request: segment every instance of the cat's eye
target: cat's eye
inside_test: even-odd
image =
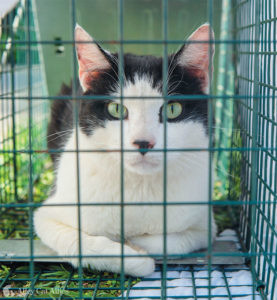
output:
[[[112,102],[108,104],[107,108],[108,112],[113,118],[120,119],[121,119],[122,116],[122,120],[123,119],[127,118],[128,112],[127,108],[123,105],[122,105],[118,103]]]
[[[167,114],[167,118],[170,119],[174,119],[178,117],[182,112],[182,106],[181,104],[177,102],[172,102],[174,103],[168,103],[166,107],[167,108],[166,112]]]

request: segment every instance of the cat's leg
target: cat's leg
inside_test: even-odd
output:
[[[52,218],[47,207],[41,207],[35,212],[34,219],[35,228],[38,235],[41,239],[43,243],[47,245],[57,252],[60,256],[76,256],[79,252],[78,231],[77,229],[64,224]],[[99,270],[104,270],[118,273],[121,272],[121,244],[113,241],[106,237],[102,236],[91,236],[83,232],[81,234],[82,255],[99,255],[99,258],[94,257],[82,258],[82,264],[85,268],[89,265],[93,268]],[[143,276],[151,274],[154,270],[154,259],[147,257],[124,257],[124,273],[134,276]],[[124,245],[124,255],[137,255],[146,254],[144,250],[139,251],[136,247],[136,250],[129,246]],[[78,258],[66,258],[65,260],[76,266],[78,265]],[[118,258],[106,257],[101,257],[101,255],[118,255]]]
[[[193,251],[198,250],[202,248],[206,248],[208,245],[208,232],[207,230],[192,228],[180,233],[173,233],[167,234],[166,241],[167,239],[167,254],[176,254],[189,253]],[[141,248],[146,250],[150,254],[163,254],[164,244],[164,238],[162,234],[156,235],[146,235],[134,237],[130,239],[130,243],[131,243]]]

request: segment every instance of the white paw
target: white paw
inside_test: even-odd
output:
[[[132,276],[137,277],[143,277],[149,275],[153,273],[155,268],[155,264],[154,259],[153,259],[149,257],[134,257],[132,258],[130,257],[125,259],[125,273]]]
[[[155,265],[154,259],[145,256],[147,253],[142,249],[134,249],[128,245],[124,245],[124,255],[126,255],[124,259],[124,271],[125,275],[130,275],[136,277],[142,277],[150,274],[154,271]],[[121,254],[121,245],[118,243],[114,243],[110,249],[106,249],[106,253],[102,251],[103,257],[105,254],[110,255],[117,255],[118,258],[101,257],[99,254],[99,258],[91,258],[87,257],[82,259],[82,266],[87,267],[89,266],[94,269],[101,271],[107,271],[119,273],[121,272],[121,259],[119,258]],[[77,267],[79,262],[78,259],[70,259],[66,261],[68,261],[75,267]],[[87,250],[91,247],[87,247],[85,253],[86,255],[95,254],[95,252]],[[144,255],[143,257],[139,257],[140,255]]]
[[[143,277],[149,275],[153,273],[155,268],[155,262],[152,258],[145,256],[147,253],[146,251],[142,249],[138,249],[134,250],[134,248],[129,244],[124,247],[124,253],[127,255],[133,255],[135,256],[133,257],[125,257],[124,261],[124,265],[125,273],[126,274],[136,277]],[[138,256],[143,255],[142,258]],[[137,257],[135,257],[136,254]]]

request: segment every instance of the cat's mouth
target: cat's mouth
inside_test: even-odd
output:
[[[156,167],[160,164],[157,162],[152,161],[148,159],[142,158],[144,159],[137,160],[131,163],[130,164],[130,165],[135,166],[143,166],[150,167],[148,166]]]
[[[141,156],[141,155],[135,159],[129,160],[126,165],[131,171],[141,174],[147,174],[152,173],[160,169],[160,165],[161,165],[159,160],[153,159],[153,157]]]

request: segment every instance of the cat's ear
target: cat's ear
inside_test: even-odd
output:
[[[190,36],[187,41],[192,43],[186,43],[179,51],[176,56],[178,60],[179,65],[186,67],[190,72],[200,80],[202,89],[204,93],[209,93],[209,85],[211,78],[209,78],[209,74],[210,70],[213,71],[214,41],[214,33],[210,25],[206,23],[201,26],[194,32]]]
[[[78,60],[79,68],[79,76],[80,84],[85,92],[90,86],[93,80],[98,76],[101,71],[109,69],[111,66],[108,57],[109,53],[101,48],[98,44],[94,42],[93,38],[79,25],[77,24],[75,28],[75,33],[76,51]],[[81,41],[83,43],[77,43]]]

